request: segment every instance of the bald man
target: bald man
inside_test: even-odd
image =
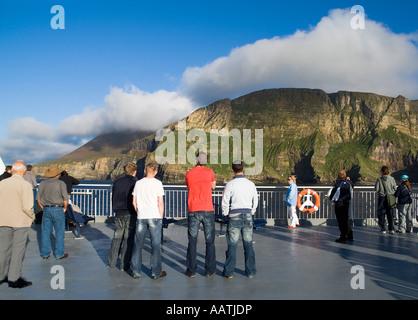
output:
[[[27,281],[22,278],[22,265],[27,246],[28,232],[31,225],[35,217],[33,208],[34,206],[34,199],[32,187],[23,177],[26,172],[26,164],[19,160],[14,163],[12,167],[12,177],[0,181],[0,284],[8,282],[9,287],[16,288],[23,288],[32,285],[32,282]]]

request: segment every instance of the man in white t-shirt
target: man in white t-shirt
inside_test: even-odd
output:
[[[162,222],[164,210],[164,204],[163,200],[164,192],[163,186],[161,182],[155,178],[157,172],[157,165],[153,163],[146,165],[144,178],[136,182],[133,192],[133,204],[137,214],[137,223],[134,248],[131,260],[131,269],[133,278],[139,278],[141,273],[142,259],[142,251],[144,244],[146,232],[149,230],[150,234],[152,251],[151,256],[150,263],[152,279],[158,279],[167,275],[166,271],[162,271],[161,251]]]

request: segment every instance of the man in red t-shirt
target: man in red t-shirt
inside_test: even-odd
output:
[[[207,154],[203,152],[199,152],[197,159],[197,166],[186,173],[186,184],[188,188],[188,240],[189,240],[187,252],[187,269],[185,273],[188,277],[194,278],[197,270],[196,250],[199,227],[202,221],[204,230],[206,245],[205,268],[205,276],[210,277],[214,275],[216,270],[216,263],[214,239],[215,239],[215,227],[214,208],[212,198],[212,191],[216,186],[215,176],[213,170],[205,167],[207,163]]]

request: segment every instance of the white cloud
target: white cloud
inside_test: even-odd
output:
[[[415,43],[417,34],[408,35],[396,34],[379,23],[366,19],[364,30],[353,30],[350,23],[353,16],[349,10],[335,9],[309,31],[298,31],[289,37],[265,39],[232,50],[229,56],[222,57],[202,67],[187,68],[183,74],[182,87],[185,93],[199,103],[207,104],[221,98],[231,98],[257,90],[267,88],[294,87],[319,88],[331,93],[341,90],[365,91],[392,96],[403,95],[416,100],[418,89],[418,49]]]
[[[15,119],[9,122],[9,137],[26,137],[34,139],[41,139],[52,140],[55,136],[54,132],[54,128],[48,124],[43,123],[38,121],[32,117],[21,118]]]
[[[25,118],[18,118],[13,120],[8,123],[9,130],[6,139],[0,140],[0,155],[7,164],[11,164],[15,161],[21,159],[29,163],[36,163],[45,159],[53,159],[54,156],[60,156],[64,153],[68,153],[74,149],[73,145],[53,141],[56,137],[54,128],[47,124],[38,121],[30,116]]]
[[[166,125],[190,114],[197,107],[187,97],[178,92],[171,92],[164,90],[160,90],[153,93],[149,93],[141,90],[132,85],[130,88],[124,89],[115,87],[111,88],[110,92],[105,98],[104,106],[95,110],[88,110],[81,114],[72,116],[64,120],[59,126],[61,135],[76,135],[81,136],[90,135],[94,135],[115,130],[152,130],[156,131]]]
[[[5,139],[0,141],[0,154],[3,160],[7,164],[11,164],[17,160],[23,160],[27,163],[31,163],[32,164],[55,159],[73,151],[77,146],[70,143],[66,143],[49,139],[47,140],[34,137],[10,137],[10,136]]]

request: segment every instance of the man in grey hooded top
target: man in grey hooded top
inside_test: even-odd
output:
[[[382,233],[385,234],[386,232],[386,225],[385,216],[387,216],[389,233],[394,235],[394,223],[393,210],[389,206],[387,198],[387,194],[394,194],[397,188],[395,180],[392,176],[389,175],[389,169],[387,166],[383,166],[381,169],[382,176],[377,179],[375,186],[375,191],[377,192],[378,196],[377,210],[378,224]]]

